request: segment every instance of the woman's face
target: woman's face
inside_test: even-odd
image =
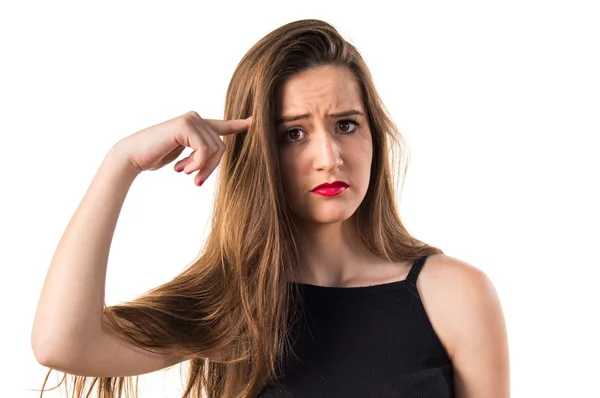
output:
[[[344,221],[351,217],[356,211],[366,194],[369,183],[372,155],[371,134],[358,83],[354,75],[346,68],[328,65],[301,72],[286,79],[280,86],[276,94],[276,127],[280,165],[285,193],[293,211],[303,224],[326,224]],[[340,181],[348,185],[347,189],[334,196],[324,196],[314,192],[314,188],[324,183],[330,183]]]

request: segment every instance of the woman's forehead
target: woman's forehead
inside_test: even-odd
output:
[[[364,113],[360,88],[357,80],[353,73],[346,68],[330,66],[323,66],[294,74],[287,78],[278,88],[275,99],[276,104],[277,118],[288,118],[293,114],[312,112],[328,112],[332,113],[343,112],[353,109]]]

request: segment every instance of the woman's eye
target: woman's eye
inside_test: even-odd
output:
[[[352,120],[342,120],[336,123],[336,128],[339,133],[347,135],[352,134],[355,132],[359,125],[358,121]],[[302,130],[298,128],[291,128],[283,133],[282,138],[283,141],[293,143],[302,140],[306,133]]]
[[[297,129],[289,129],[284,135],[284,139],[290,138],[289,139],[288,141],[297,141],[302,137],[300,137],[303,133],[301,130]]]
[[[358,122],[351,120],[343,120],[338,123],[338,127],[340,131],[344,134],[350,134],[354,132],[358,126]]]

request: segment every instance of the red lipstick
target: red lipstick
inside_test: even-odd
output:
[[[323,196],[333,196],[337,195],[341,193],[348,188],[348,184],[342,181],[335,181],[331,183],[325,183],[318,186],[314,188],[311,192]]]

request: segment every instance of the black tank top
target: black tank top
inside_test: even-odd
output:
[[[281,389],[274,383],[267,385],[258,396],[262,398],[285,397],[362,397],[454,398],[452,365],[446,351],[431,325],[415,283],[427,257],[423,257],[413,264],[406,279],[384,284],[361,287],[325,287],[299,283],[303,305],[300,318],[292,327],[293,354],[287,354],[283,360],[283,373],[280,377]]]

